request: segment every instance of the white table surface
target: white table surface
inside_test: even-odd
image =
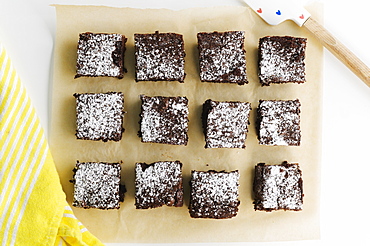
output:
[[[333,56],[325,50],[323,89],[323,129],[322,138],[323,144],[321,186],[321,240],[269,243],[231,243],[226,245],[370,245],[370,236],[368,224],[370,220],[370,213],[367,207],[369,199],[370,147],[370,89]],[[41,120],[42,124],[47,133],[50,113],[50,89],[52,74],[51,66],[53,57],[53,48],[55,31],[55,9],[49,4],[83,4],[147,8],[165,8],[180,9],[190,7],[200,7],[226,5],[244,5],[242,0],[195,0],[181,1],[159,0],[153,1],[131,0],[89,0],[14,0],[10,1],[2,0],[0,4],[0,41],[5,47],[21,79],[26,87]],[[325,26],[361,59],[370,67],[370,50],[369,5],[366,0],[353,0],[346,2],[342,0],[323,0],[325,8]],[[132,244],[108,244],[112,245],[134,245]]]

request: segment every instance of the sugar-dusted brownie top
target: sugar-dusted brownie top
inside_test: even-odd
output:
[[[81,163],[77,161],[76,167],[73,169],[74,174],[71,182],[74,183],[73,206],[77,207],[86,208],[111,209],[117,209],[121,207],[119,203],[123,201],[123,195],[125,191],[125,186],[120,185],[121,171],[120,163],[90,162],[85,162]]]
[[[236,83],[240,85],[248,83],[246,72],[246,62],[244,46],[244,31],[228,31],[226,32],[209,32],[211,33],[202,32],[197,34],[199,55],[200,75],[201,81],[206,82],[229,83]]]
[[[92,77],[102,76],[115,77],[121,79],[125,71],[124,64],[124,60],[125,44],[127,40],[124,35],[118,34],[94,33],[86,32],[79,35],[77,55],[77,71],[75,78],[83,76]]]
[[[194,218],[209,218],[218,219],[231,218],[237,215],[238,209],[240,202],[238,198],[239,196],[239,171],[226,172],[224,171],[219,172],[212,170],[206,172],[193,170],[191,174],[190,189],[190,203],[189,208],[190,216]]]
[[[142,100],[140,127],[139,135],[142,139],[142,142],[160,143],[164,144],[179,145],[187,145],[188,139],[187,130],[188,132],[188,99],[185,97],[166,97],[158,96],[152,97],[141,95],[141,102]]]
[[[255,168],[255,174],[253,187],[255,200],[254,203],[255,210],[262,210],[266,211],[279,210],[296,210],[294,211],[302,210],[303,202],[303,188],[302,173],[298,164],[289,164],[284,162],[280,165],[266,165],[263,163],[259,163]]]
[[[76,126],[77,124],[76,135],[77,139],[92,140],[101,140],[105,142],[109,140],[118,141],[122,138],[123,127],[124,105],[123,107],[124,99],[124,95],[120,92],[110,92],[106,93],[87,93],[81,94],[75,93],[74,96],[76,99]]]
[[[165,205],[170,206],[181,207],[183,204],[183,189],[182,170],[181,172],[182,164],[178,161],[162,161],[150,164],[142,163],[136,163],[135,172],[135,184],[136,188],[135,199],[135,204],[137,209],[156,208]]]
[[[298,99],[294,100],[260,100],[259,105],[257,111],[257,132],[259,140],[259,144],[264,145],[275,145],[298,146],[300,145],[301,138],[300,123],[300,107],[301,105]]]
[[[305,62],[306,38],[302,38],[286,36],[268,36],[260,39],[258,51],[259,53],[259,78],[262,85],[269,85],[272,83],[286,83],[290,82],[297,83],[301,83],[305,82]]]
[[[134,34],[135,46],[136,72],[136,81],[176,81],[183,82],[185,77],[184,65],[185,61],[184,60],[185,54],[183,37],[181,34],[171,33],[159,33],[158,31],[153,34]]]
[[[248,131],[249,118],[251,107],[250,103],[246,102],[225,102],[215,101],[208,99],[203,106],[203,124],[206,144],[205,148],[245,148],[246,135]]]

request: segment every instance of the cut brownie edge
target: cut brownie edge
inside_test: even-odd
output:
[[[202,116],[201,120],[202,119],[203,132],[205,137],[206,137],[207,131],[207,117],[209,113],[212,109],[211,103],[212,101],[213,100],[209,99],[208,100],[207,99],[203,105]]]

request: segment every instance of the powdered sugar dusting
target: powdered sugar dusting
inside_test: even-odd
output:
[[[136,207],[141,209],[158,207],[163,205],[174,206],[182,206],[183,189],[182,186],[182,174],[181,170],[182,164],[177,161],[166,161],[164,162],[158,162],[148,165],[144,163],[137,163],[135,169],[136,178],[135,180],[136,192],[135,196],[136,202]]]
[[[260,39],[259,50],[259,78],[264,85],[268,85],[271,83],[281,83],[292,82],[301,83],[305,81],[305,65],[304,60],[305,56],[306,40],[305,38],[284,37],[265,37]]]
[[[300,140],[301,136],[300,131],[300,103],[298,99],[296,100],[279,101],[277,100],[261,100],[258,108],[259,126],[259,143],[265,145],[300,145]]]
[[[244,148],[245,146],[246,135],[248,130],[248,120],[251,108],[250,103],[236,102],[218,102],[210,100],[206,102],[212,108],[208,113],[206,131],[206,148]]]
[[[82,76],[102,76],[123,77],[123,52],[124,51],[123,44],[125,39],[121,34],[88,33],[81,33],[78,45],[77,58],[77,77]],[[121,59],[121,63],[119,65],[115,60],[115,56],[119,59]]]
[[[185,63],[184,59],[185,55],[183,38],[182,35],[173,33],[159,33],[157,32],[153,34],[134,34],[135,44],[136,70],[136,81],[143,81],[175,80],[183,82],[185,77],[184,64]]]
[[[88,208],[111,209],[116,209],[120,207],[119,203],[120,199],[120,176],[121,168],[119,163],[104,163],[87,162],[85,163],[76,163],[75,173],[73,179],[74,185],[73,206],[77,207]]]
[[[290,210],[301,210],[303,203],[302,197],[303,197],[301,174],[298,164],[269,165],[263,165],[259,164],[256,168],[256,181],[259,183],[255,190],[258,200],[256,203],[257,209],[264,210],[275,210],[279,209]]]
[[[230,31],[228,32],[198,33],[198,43],[200,67],[200,75],[201,81],[216,82],[235,83],[242,84],[247,83],[246,70],[246,65],[244,45],[244,31]]]
[[[77,126],[76,135],[78,139],[101,140],[105,141],[109,140],[113,140],[117,141],[121,139],[123,130],[122,126],[124,113],[123,110],[123,94],[120,92],[110,92],[108,93],[98,93],[94,94],[90,93],[82,94],[75,94],[76,100],[76,107],[77,117],[76,122]]]
[[[189,210],[192,217],[215,218],[228,218],[236,216],[238,210],[239,200],[238,201],[239,193],[238,189],[239,185],[239,178],[240,176],[238,171],[229,172],[222,172],[210,171],[206,172],[196,171],[192,171],[191,183],[191,200]]]
[[[186,145],[188,138],[187,134],[188,128],[188,101],[186,97],[150,97],[142,95],[141,98],[142,102],[141,123],[140,133],[143,142],[149,142],[170,144],[177,145]]]

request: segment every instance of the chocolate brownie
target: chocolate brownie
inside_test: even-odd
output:
[[[300,107],[301,105],[298,99],[294,100],[260,100],[259,105],[257,111],[257,132],[260,145],[276,145],[295,146],[299,146],[301,141],[300,120]]]
[[[136,189],[135,198],[135,204],[137,209],[144,209],[160,207],[164,205],[170,206],[181,207],[183,204],[183,189],[182,170],[181,172],[182,164],[178,161],[163,161],[150,164],[142,163],[136,163],[135,172],[135,185]]]
[[[272,83],[286,83],[290,82],[297,83],[301,83],[305,82],[305,62],[306,38],[301,38],[286,36],[268,36],[260,39],[259,42],[258,52],[259,56],[259,78],[262,85],[268,86]]]
[[[200,76],[201,82],[230,83],[235,83],[242,85],[248,83],[246,72],[246,62],[244,46],[244,31],[229,31],[225,32],[209,32],[211,33],[202,32],[197,34],[199,55]]]
[[[183,37],[181,34],[171,33],[160,33],[157,31],[153,34],[134,34],[135,46],[136,70],[136,81],[176,81],[183,82],[185,77],[184,65],[185,61],[184,59],[185,55]]]
[[[77,55],[77,71],[75,78],[82,77],[80,76],[92,77],[103,76],[114,77],[122,79],[125,71],[124,64],[124,60],[125,44],[127,40],[124,35],[118,34],[94,33],[86,32],[79,35]]]
[[[255,200],[254,201],[254,206],[255,210],[269,211],[278,210],[292,210],[297,211],[302,210],[303,200],[303,188],[302,173],[298,164],[289,164],[284,162],[280,165],[266,165],[263,163],[259,163],[255,168],[255,174],[253,187]]]
[[[188,139],[187,130],[188,132],[188,99],[185,97],[166,97],[158,96],[152,97],[141,95],[142,106],[141,106],[139,138],[141,136],[142,142],[151,143],[158,143],[176,145],[187,145]]]
[[[191,173],[190,189],[190,203],[189,208],[190,216],[194,218],[205,218],[222,219],[235,217],[238,211],[238,207],[240,203],[239,198],[239,171],[226,172],[224,171],[219,172],[212,170],[206,172],[193,170]]]
[[[208,99],[203,105],[203,111],[202,118],[206,144],[204,148],[245,148],[245,142],[248,130],[249,118],[251,107],[250,103],[246,102],[240,102],[236,101],[232,102],[225,102],[215,101]]]
[[[88,209],[86,208],[109,209],[120,209],[120,202],[123,202],[124,197],[124,193],[126,190],[124,185],[120,185],[121,173],[121,168],[120,163],[90,162],[79,163],[78,160],[76,166],[73,171],[74,173],[73,178],[71,181],[74,185],[73,206]]]
[[[107,93],[89,93],[81,94],[75,93],[74,96],[76,99],[76,126],[77,124],[76,135],[77,139],[92,140],[96,141],[101,140],[105,142],[109,140],[118,141],[122,139],[123,125],[122,127],[124,112],[123,110],[124,96],[121,92],[109,92]]]

